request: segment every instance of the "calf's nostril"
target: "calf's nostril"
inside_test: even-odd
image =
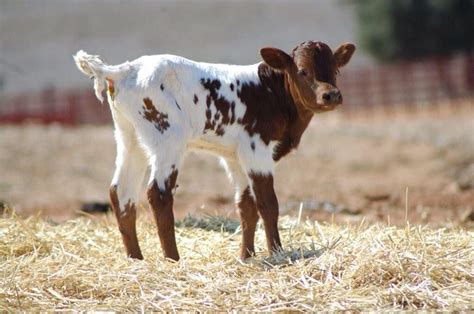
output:
[[[324,93],[322,97],[325,101],[329,101],[331,98],[330,94],[328,93]]]

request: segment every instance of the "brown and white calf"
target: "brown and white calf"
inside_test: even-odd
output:
[[[110,190],[111,201],[128,256],[143,259],[137,238],[135,204],[139,197],[146,173],[149,168],[147,196],[157,225],[164,256],[174,260],[179,259],[174,230],[173,197],[180,166],[187,150],[202,150],[218,155],[236,189],[236,202],[240,213],[242,232],[241,259],[254,255],[254,234],[259,215],[263,220],[269,253],[282,248],[277,225],[279,212],[273,177],[276,162],[298,146],[301,137],[314,114],[332,110],[342,102],[342,96],[336,85],[336,76],[339,69],[348,63],[355,50],[354,44],[343,44],[333,52],[327,45],[321,42],[308,41],[298,45],[290,55],[276,48],[263,48],[260,52],[264,62],[246,66],[202,63],[171,55],[144,56],[133,61],[114,66],[104,64],[99,57],[80,51],[73,57],[79,69],[87,75],[93,76],[96,95],[102,101],[102,92],[107,86],[109,103],[114,122],[117,147],[116,167]]]

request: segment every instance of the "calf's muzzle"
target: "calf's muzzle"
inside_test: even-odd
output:
[[[342,102],[342,97],[341,92],[337,89],[335,88],[323,93],[322,97],[323,103],[324,105],[335,106],[340,105]]]

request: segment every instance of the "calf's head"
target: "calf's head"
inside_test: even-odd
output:
[[[333,52],[326,43],[310,41],[302,43],[293,49],[291,56],[280,49],[268,47],[261,49],[260,53],[266,64],[276,70],[286,73],[289,85],[289,89],[292,96],[295,101],[301,103],[306,109],[316,113],[332,110],[342,103],[342,95],[336,85],[336,76],[340,68],[347,64],[351,58],[355,50],[355,45],[349,43],[343,44]]]

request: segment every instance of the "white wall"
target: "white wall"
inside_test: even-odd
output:
[[[333,47],[344,41],[356,42],[356,22],[353,8],[344,1],[326,0],[302,1],[241,0],[150,1],[30,0],[1,0],[0,5],[0,93],[4,95],[30,90],[37,90],[51,86],[59,88],[92,85],[74,67],[71,56],[79,49],[101,55],[108,63],[117,63],[146,54],[171,53],[202,61],[244,64],[259,61],[258,48],[271,45],[290,50],[298,43],[311,39],[324,41]],[[370,59],[359,51],[352,64],[370,64]]]

